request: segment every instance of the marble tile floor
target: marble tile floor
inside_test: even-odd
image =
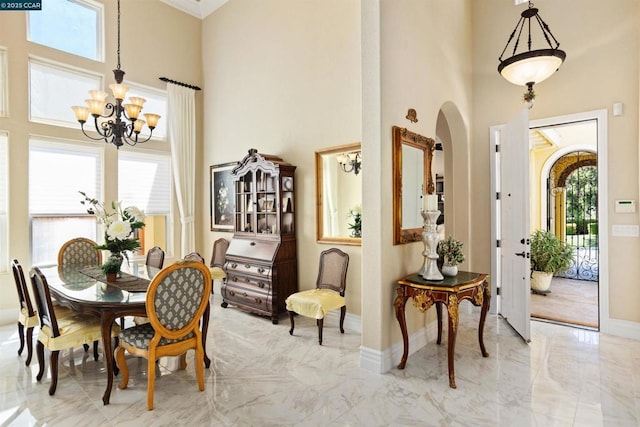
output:
[[[297,316],[295,335],[290,337],[288,319],[282,318],[279,325],[272,325],[269,319],[246,314],[232,308],[222,309],[215,295],[207,346],[212,362],[211,369],[205,371],[205,392],[197,391],[191,351],[187,371],[178,371],[175,358],[161,359],[155,390],[155,410],[146,411],[146,363],[143,359],[128,358],[131,375],[128,390],[113,389],[110,406],[103,406],[101,399],[106,381],[102,358],[97,362],[80,348],[62,354],[57,393],[52,397],[48,396],[49,377],[38,383],[35,378],[38,368],[36,356],[30,367],[24,367],[25,354],[17,356],[18,341],[16,325],[0,326],[0,425],[31,426],[162,426],[166,425],[261,426],[640,426],[640,342],[541,322],[532,322],[532,342],[525,344],[501,318],[489,315],[485,331],[485,343],[491,357],[481,358],[477,341],[478,310],[465,302],[460,308],[461,324],[456,345],[456,390],[448,388],[446,345],[438,346],[432,342],[409,357],[405,370],[392,369],[383,375],[359,369],[360,334],[348,330],[342,336],[333,323],[325,326],[323,347],[317,345],[317,331],[314,320]]]

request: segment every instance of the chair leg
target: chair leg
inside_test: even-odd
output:
[[[201,346],[197,346],[195,350],[195,362],[196,366],[195,367],[198,386],[200,391],[204,391],[205,387],[204,382],[204,350]]]
[[[187,366],[186,357],[186,353],[187,352],[183,353],[179,356],[178,367],[179,370],[186,370]]]
[[[343,324],[344,326],[344,321],[346,313],[346,306],[342,306],[344,307],[341,307],[340,326],[340,331],[343,335],[344,333],[344,329]]]
[[[36,377],[37,381],[41,381],[42,378],[45,370],[44,349],[44,344],[43,346],[42,342],[38,341],[36,348],[37,352],[37,356],[39,365],[39,370]]]
[[[96,339],[93,343],[94,360],[97,361],[99,357],[98,348],[99,341],[97,340]]]
[[[83,343],[83,348],[86,353],[89,349],[89,345],[85,343],[84,345]]]
[[[323,319],[317,319],[318,330],[319,334],[319,345],[322,345],[323,333]]]
[[[26,340],[27,350],[27,358],[25,362],[25,366],[29,366],[32,358],[33,350],[33,327],[29,327],[31,328],[27,328]]]
[[[128,367],[126,361],[125,356],[125,352],[124,348],[118,345],[114,351],[114,362],[119,368],[122,373],[122,378],[120,383],[118,387],[121,389],[126,389],[128,385],[129,375]]]
[[[289,316],[290,320],[290,325],[291,325],[289,333],[291,334],[289,335],[293,335],[294,327],[294,312],[292,311],[288,311]]]
[[[49,395],[54,395],[57,387],[58,375],[58,361],[59,351],[51,351],[50,361],[51,379],[51,384],[49,390]]]
[[[153,402],[154,400],[155,370],[155,357],[149,354],[148,365],[148,370],[147,375],[148,379],[147,402],[148,410],[153,410],[154,404]]]
[[[18,322],[17,324],[18,328],[18,333],[20,341],[20,346],[18,350],[18,355],[22,355],[21,354],[24,348],[25,343],[24,332],[24,326],[22,323]]]

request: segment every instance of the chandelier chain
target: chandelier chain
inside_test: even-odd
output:
[[[120,20],[121,22],[120,13],[120,0],[118,0],[117,3],[117,69],[119,70],[121,69],[120,52]]]

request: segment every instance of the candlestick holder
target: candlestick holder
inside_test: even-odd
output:
[[[441,212],[438,210],[434,210],[424,211],[420,211],[424,221],[422,236],[424,247],[422,254],[424,258],[422,266],[418,274],[426,280],[442,280],[444,279],[437,266],[438,255],[437,252],[437,248],[439,237],[437,231],[437,226],[436,222]]]

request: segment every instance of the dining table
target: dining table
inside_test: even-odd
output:
[[[99,266],[73,265],[42,266],[40,269],[47,279],[51,294],[60,305],[67,307],[80,314],[93,315],[100,318],[104,353],[105,366],[107,373],[107,385],[102,398],[104,406],[109,404],[114,375],[118,375],[118,370],[115,364],[111,337],[113,325],[116,319],[126,316],[135,316],[146,317],[146,291],[150,282],[160,269],[138,264],[133,264],[127,268],[127,272],[121,272],[115,282],[108,282]],[[202,338],[205,351],[205,367],[209,369],[210,361],[206,353],[206,338],[210,313],[210,303],[206,308],[202,321]]]

